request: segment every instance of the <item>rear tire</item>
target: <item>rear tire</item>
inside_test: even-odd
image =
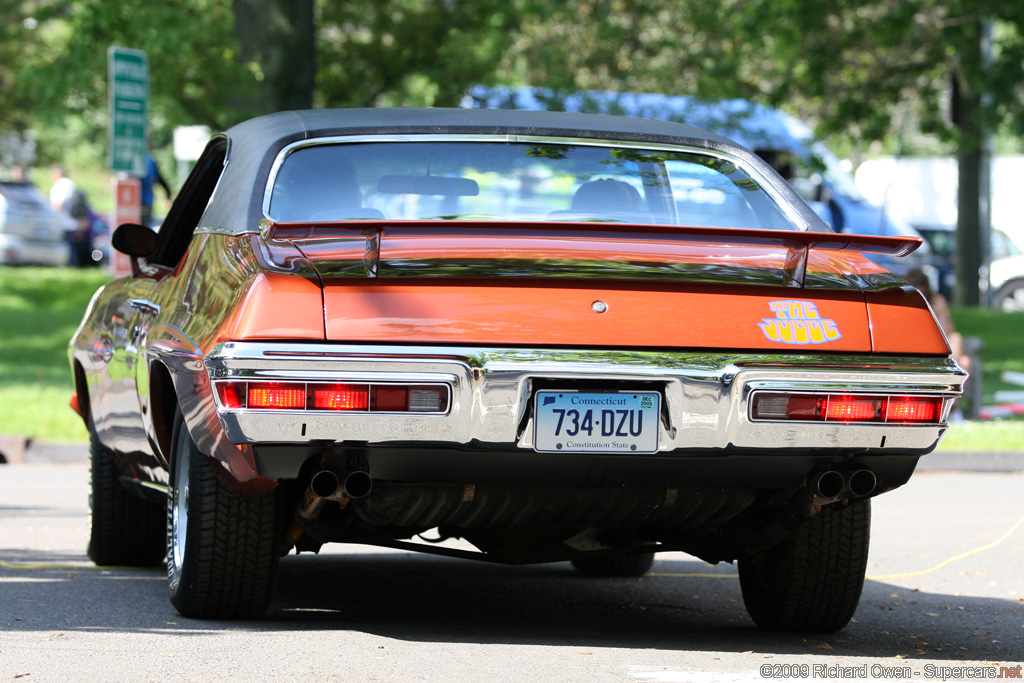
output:
[[[90,476],[91,482],[90,505],[90,535],[87,552],[90,559],[99,566],[153,567],[160,565],[165,558],[164,537],[164,515],[161,506],[133,495],[121,484],[112,451],[103,445],[90,423]]]
[[[750,616],[759,627],[770,630],[816,632],[834,632],[843,628],[853,616],[861,595],[867,564],[870,530],[870,500],[865,500],[842,506],[835,504],[826,506],[815,516],[805,522],[795,533],[778,545],[752,558],[741,559],[738,564],[742,595]]]
[[[640,553],[642,554],[595,557],[580,557],[572,560],[572,565],[579,573],[590,576],[605,577],[640,577],[646,574],[653,566],[654,558],[654,553]]]
[[[271,492],[254,501],[232,495],[220,485],[212,461],[197,448],[179,412],[176,417],[173,435],[173,461],[166,519],[167,559],[170,599],[175,608],[184,616],[196,618],[244,618],[257,616],[266,611],[272,597],[278,562],[275,492]]]

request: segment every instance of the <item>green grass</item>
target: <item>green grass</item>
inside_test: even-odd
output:
[[[967,421],[952,424],[938,450],[953,452],[1016,451],[1024,450],[1024,420],[1002,420],[1001,421],[979,422]]]
[[[957,331],[965,337],[979,337],[984,344],[978,355],[981,362],[982,405],[994,405],[996,391],[1024,391],[1024,387],[1005,382],[1002,378],[1003,373],[1009,371],[1024,373],[1024,313],[1005,313],[991,309],[955,308],[950,311]],[[1012,419],[989,422],[966,422],[953,424],[939,448],[945,451],[1024,451],[1024,419]],[[972,368],[972,377],[978,378],[977,368]]]
[[[103,272],[86,270],[0,267],[0,435],[21,436],[57,441],[85,441],[88,435],[79,417],[67,406],[73,389],[65,349],[92,295],[109,277]],[[985,342],[981,354],[985,403],[992,403],[995,391],[1021,389],[1001,380],[1001,373],[1008,370],[1024,373],[1024,313],[1011,314],[981,309],[953,309],[953,316],[958,330],[965,336],[978,336]],[[1024,450],[1024,419],[998,422],[953,424],[940,450],[972,451],[997,451]]]
[[[1005,313],[991,309],[955,308],[951,312],[957,331],[965,337],[979,337],[984,345],[979,354],[982,367],[983,395],[982,405],[991,405],[995,403],[995,391],[1024,391],[1024,387],[1004,382],[1001,373],[1008,371],[1024,373],[1024,313]]]
[[[106,273],[94,270],[0,267],[0,435],[22,436],[58,441],[84,441],[88,436],[81,420],[68,406],[73,387],[67,357],[67,344],[82,318],[85,308],[96,289],[110,278]]]

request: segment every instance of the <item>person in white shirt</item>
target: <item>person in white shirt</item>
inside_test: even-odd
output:
[[[49,193],[49,198],[52,208],[60,215],[64,232],[74,232],[77,227],[77,221],[71,217],[69,210],[70,200],[77,188],[76,184],[66,176],[63,168],[55,166],[52,170],[53,184]]]
[[[61,167],[54,167],[52,173],[54,182],[49,195],[51,205],[61,218],[64,234],[70,250],[70,260],[69,265],[78,267],[94,265],[91,255],[92,249],[92,213],[88,206],[85,196],[67,176]]]

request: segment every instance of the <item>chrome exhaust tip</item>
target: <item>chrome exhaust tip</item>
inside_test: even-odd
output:
[[[372,490],[372,479],[366,471],[350,471],[339,473],[329,470],[322,470],[313,475],[303,498],[296,510],[298,516],[307,520],[312,520],[317,517],[327,500],[345,501],[361,499],[369,495]]]
[[[838,498],[846,486],[845,478],[838,472],[833,470],[829,470],[819,474],[816,479],[814,485],[814,491],[820,497],[826,499],[834,499]]]
[[[322,470],[314,475],[311,479],[309,489],[316,497],[333,500],[352,500],[364,498],[372,491],[372,479],[366,471],[348,471],[340,473],[336,473],[330,470]]]
[[[848,482],[848,487],[850,492],[853,496],[860,497],[867,496],[874,492],[877,485],[877,477],[873,472],[867,469],[862,469],[856,471],[849,475]]]

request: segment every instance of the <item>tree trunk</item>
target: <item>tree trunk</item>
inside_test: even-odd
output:
[[[987,302],[983,296],[987,291],[989,228],[988,224],[989,170],[990,159],[987,148],[988,133],[984,123],[982,94],[974,81],[984,68],[982,20],[978,20],[964,31],[964,40],[959,49],[960,63],[954,68],[953,85],[953,121],[959,136],[957,156],[959,174],[958,195],[958,215],[955,269],[956,280],[955,303],[961,306],[976,306]],[[982,287],[982,277],[987,281]]]
[[[292,109],[312,108],[316,65],[314,14],[314,0],[233,0],[236,35],[239,41],[243,63],[250,64],[256,79],[253,107],[259,114]]]

